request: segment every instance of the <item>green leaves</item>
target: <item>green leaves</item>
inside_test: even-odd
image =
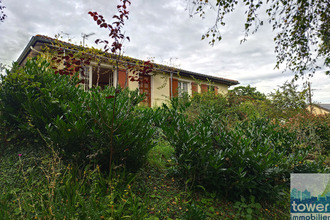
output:
[[[272,104],[274,107],[274,112],[277,113],[276,117],[279,118],[288,118],[293,115],[297,114],[297,112],[304,112],[307,106],[307,88],[304,89],[300,91],[298,91],[298,85],[295,85],[294,82],[285,82],[281,87],[270,94]]]
[[[252,118],[249,120],[232,122],[232,126],[228,126],[228,121],[224,120],[222,115],[218,113],[210,107],[205,109],[194,119],[188,118],[178,110],[176,100],[172,100],[173,109],[167,108],[167,114],[171,116],[169,120],[163,124],[162,128],[167,139],[176,151],[176,159],[178,163],[177,174],[188,180],[192,180],[188,183],[193,187],[200,184],[208,190],[215,191],[231,199],[236,199],[243,195],[253,195],[259,199],[264,198],[275,201],[279,195],[280,191],[286,187],[285,179],[288,178],[289,173],[293,171],[293,164],[298,164],[305,159],[309,148],[300,148],[301,143],[297,138],[296,134],[283,127],[264,118]]]
[[[43,148],[45,144],[40,134],[60,152],[63,159],[83,165],[90,162],[99,163],[104,168],[109,166],[109,142],[113,130],[114,144],[114,167],[125,167],[132,172],[138,170],[146,160],[146,155],[153,145],[152,138],[156,129],[153,125],[153,121],[160,117],[160,112],[147,108],[139,108],[138,103],[142,101],[144,97],[138,94],[138,91],[121,90],[112,88],[107,88],[101,91],[97,88],[86,92],[76,86],[78,82],[78,77],[55,74],[46,61],[38,61],[34,59],[27,62],[25,66],[21,68],[15,67],[9,75],[3,78],[3,83],[0,92],[1,125],[5,127],[7,141],[11,141],[15,133],[16,139],[21,139],[24,144],[38,142]],[[116,98],[106,99],[110,96],[116,96]],[[112,104],[116,101],[116,105]]]
[[[234,206],[236,213],[235,213],[236,218],[249,219],[247,220],[253,219],[259,216],[260,216],[260,212],[261,206],[259,203],[255,203],[255,198],[254,196],[250,196],[250,202],[246,200],[242,195],[241,197],[241,201],[239,201],[235,202]]]
[[[280,64],[285,64],[285,70],[293,71],[295,78],[302,77],[306,74],[311,77],[316,71],[322,67],[317,61],[321,61],[325,67],[329,67],[330,46],[329,42],[330,18],[330,13],[328,9],[328,0],[304,1],[272,0],[258,1],[248,0],[244,0],[241,6],[245,8],[245,25],[244,27],[245,35],[241,42],[245,42],[249,34],[258,32],[259,27],[263,25],[262,14],[268,15],[268,20],[276,34],[274,39],[275,45],[276,59],[275,68],[280,68]],[[216,15],[214,21],[214,25],[210,26],[207,32],[202,37],[202,41],[210,36],[209,44],[213,46],[215,42],[221,40],[221,30],[219,26],[225,26],[225,17],[236,9],[239,1],[235,0],[225,0],[217,1],[214,7],[209,1],[191,0],[188,4],[190,15],[198,14],[203,18],[207,14],[206,9],[210,8],[216,11]],[[261,7],[264,3],[267,7]],[[327,69],[326,74],[330,72]]]

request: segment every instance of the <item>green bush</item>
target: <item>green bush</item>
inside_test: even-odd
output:
[[[167,108],[169,117],[163,124],[163,130],[170,143],[175,147],[178,166],[178,174],[189,182],[194,186],[201,185],[210,190],[214,190],[232,199],[238,199],[242,196],[254,195],[257,199],[264,199],[275,200],[280,194],[283,189],[287,186],[289,178],[289,173],[294,171],[294,167],[302,162],[308,154],[309,148],[297,140],[296,134],[281,126],[266,119],[258,118],[235,123],[227,127],[228,122],[221,119],[221,115],[215,113],[210,109],[208,113],[206,109],[195,121],[189,121],[174,102],[171,108]]]
[[[51,122],[53,117],[63,114],[63,110],[60,105],[58,99],[53,99],[53,95],[58,98],[62,98],[62,96],[68,96],[69,92],[64,90],[62,94],[53,94],[54,90],[50,89],[52,85],[64,85],[69,84],[67,87],[74,85],[74,80],[70,80],[66,77],[62,77],[54,76],[53,72],[45,61],[38,63],[35,61],[28,61],[24,67],[19,67],[15,65],[11,72],[8,72],[6,76],[2,76],[2,82],[0,92],[0,104],[1,118],[0,116],[2,140],[4,144],[8,144],[12,143],[16,145],[25,144],[31,144],[38,145],[35,143],[40,142],[40,136],[38,131],[45,132],[45,125]]]
[[[132,171],[139,169],[146,160],[147,153],[153,146],[152,138],[155,131],[153,124],[154,118],[160,117],[159,112],[148,108],[139,108],[138,103],[143,100],[143,96],[138,94],[138,91],[131,91],[124,89],[107,88],[102,91],[98,88],[85,92],[77,86],[79,79],[75,76],[56,75],[47,62],[31,59],[23,68],[15,67],[3,80],[0,92],[1,128],[2,140],[4,144],[10,144],[14,149],[23,144],[45,146],[45,142],[53,145],[55,150],[60,152],[60,156],[64,159],[84,166],[90,162],[101,164],[103,169],[109,169],[110,160],[114,167],[124,167]]]
[[[119,167],[123,166],[132,171],[139,169],[146,160],[146,156],[148,152],[154,145],[152,139],[156,129],[153,125],[153,119],[159,116],[156,112],[149,108],[138,108],[138,103],[143,100],[142,96],[138,94],[138,91],[130,91],[127,89],[122,90],[118,93],[115,88],[107,88],[101,92],[94,90],[88,93],[86,101],[84,102],[85,110],[86,125],[80,125],[76,117],[82,114],[80,108],[76,109],[72,108],[67,117],[62,129],[56,129],[60,132],[56,139],[58,140],[67,133],[67,129],[71,129],[71,131],[80,130],[80,127],[88,128],[92,135],[89,141],[81,144],[90,144],[84,149],[89,150],[89,154],[85,156],[93,160],[104,167],[109,167],[109,158],[111,146],[111,141],[113,146],[112,150],[114,166]],[[55,129],[58,123],[54,123]],[[115,98],[105,98],[110,96]]]
[[[293,131],[297,132],[300,139],[306,143],[308,143],[313,146],[314,146],[315,150],[320,152],[325,155],[329,154],[330,150],[330,114],[324,115],[316,115],[305,112],[307,113],[302,113],[294,115],[294,116],[287,120],[284,126]]]
[[[228,108],[228,102],[225,96],[224,96],[220,94],[217,95],[213,92],[208,92],[204,93],[195,93],[193,97],[191,99],[191,104],[190,108],[187,109],[187,113],[188,112],[194,113],[198,115],[204,112],[204,110],[211,109],[215,112],[223,114],[227,114],[229,109]]]
[[[243,120],[250,118],[260,118],[269,116],[271,108],[269,100],[263,99],[261,100],[257,99],[242,97],[235,95],[231,93],[225,96],[220,94],[214,94],[214,92],[206,92],[208,93],[195,94],[190,100],[185,98],[185,103],[189,103],[189,107],[185,110],[185,114],[192,120],[198,118],[199,115],[207,113],[211,111],[216,114],[222,119],[228,119],[228,121],[233,122]]]

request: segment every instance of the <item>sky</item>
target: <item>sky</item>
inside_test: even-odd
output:
[[[208,44],[208,40],[201,40],[202,35],[214,24],[215,12],[209,9],[204,20],[198,16],[189,17],[189,9],[186,0],[131,0],[132,4],[128,9],[130,13],[124,28],[126,36],[130,36],[130,41],[124,42],[124,52],[126,56],[144,60],[151,59],[155,62],[195,72],[239,81],[241,86],[251,85],[267,95],[277,89],[287,81],[292,80],[293,74],[289,72],[282,73],[284,69],[275,69],[276,55],[274,51],[274,47],[272,27],[266,22],[256,34],[249,36],[247,42],[240,44],[244,36],[244,9],[237,7],[235,11],[226,18],[226,26],[221,29],[223,39],[212,47]],[[0,24],[0,62],[8,65],[17,60],[32,36],[39,34],[53,37],[57,34],[61,34],[64,41],[71,39],[73,43],[81,44],[82,40],[82,34],[96,33],[86,40],[87,45],[97,47],[93,42],[97,39],[107,39],[109,33],[104,29],[100,29],[88,14],[89,11],[96,11],[104,16],[109,23],[116,10],[117,0],[2,0],[7,16],[6,20]],[[324,74],[324,70],[320,70],[310,79],[313,95],[312,100],[316,103],[330,103],[330,77]],[[297,84],[302,85],[307,79],[297,81]]]
[[[330,174],[312,173],[294,173],[290,174],[290,189],[296,188],[298,190],[302,192],[306,190],[307,189],[310,193],[311,191],[311,196],[313,196],[318,197],[318,196],[323,194],[323,193],[326,189],[327,186],[330,181]]]

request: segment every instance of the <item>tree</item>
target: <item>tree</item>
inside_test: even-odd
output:
[[[3,11],[6,7],[1,4],[2,0],[0,0],[0,22],[3,22],[7,16]]]
[[[245,36],[242,42],[246,41],[249,34],[254,33],[263,25],[264,21],[260,19],[258,14],[264,4],[267,6],[265,12],[268,16],[268,22],[272,24],[273,30],[277,33],[274,39],[277,62],[275,67],[279,68],[280,64],[286,64],[286,70],[292,70],[296,79],[308,73],[308,76],[312,76],[319,67],[316,60],[324,60],[324,66],[330,67],[330,2],[327,0],[245,0],[241,1],[235,0],[216,0],[212,1],[206,0],[187,0],[190,8],[191,15],[196,13],[203,17],[206,12],[205,9],[210,6],[217,11],[214,26],[209,28],[206,34],[202,36],[202,39],[211,38],[210,43],[212,46],[216,41],[220,41],[222,38],[219,28],[220,25],[225,26],[224,19],[226,15],[232,12],[241,2],[246,9]],[[330,71],[326,69],[326,74],[330,76]]]
[[[0,64],[0,75],[3,73],[5,73],[5,71],[7,68],[7,66],[5,64],[1,63]]]
[[[248,99],[260,100],[264,100],[266,99],[266,95],[258,91],[257,90],[255,87],[251,87],[250,85],[246,86],[240,86],[233,88],[235,89],[229,90],[229,95],[233,96],[240,97]]]
[[[228,91],[228,95],[227,98],[229,106],[230,106],[241,120],[248,118],[256,118],[268,116],[269,109],[270,104],[270,100],[266,96],[266,95],[260,92],[254,87],[249,86],[238,86],[233,89]]]
[[[300,91],[298,91],[298,85],[295,85],[294,82],[286,82],[276,90],[270,94],[271,101],[274,108],[274,111],[278,111],[280,113],[279,116],[289,116],[289,117],[296,114],[297,113],[305,110],[307,106],[307,89],[304,89]]]

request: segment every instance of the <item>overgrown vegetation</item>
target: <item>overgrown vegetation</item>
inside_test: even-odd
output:
[[[261,200],[266,200],[276,201],[289,185],[289,173],[300,171],[303,165],[305,172],[322,172],[322,161],[310,163],[305,160],[312,151],[312,145],[297,138],[297,133],[295,129],[290,130],[280,124],[263,117],[253,117],[229,123],[222,115],[225,110],[219,110],[220,105],[216,104],[217,108],[207,107],[198,115],[197,119],[190,121],[184,108],[188,106],[186,102],[184,107],[172,100],[172,108],[164,107],[166,114],[171,116],[160,123],[167,139],[175,149],[177,163],[179,164],[177,174],[185,179],[192,186],[201,185],[230,199],[239,199],[241,195],[252,195]]]
[[[261,95],[254,97],[244,93],[231,93],[226,97],[211,93],[197,94],[191,98],[173,99],[170,105],[153,109],[138,106],[144,97],[137,92],[124,89],[106,88],[102,90],[98,87],[86,92],[79,88],[77,76],[56,75],[45,60],[32,59],[23,67],[15,67],[2,78],[0,97],[1,153],[0,158],[0,215],[5,219],[145,219],[233,219],[237,218],[256,219],[287,219],[289,212],[289,174],[293,172],[328,172],[329,159],[330,117],[312,115],[300,108],[294,114],[280,114],[272,101]],[[108,147],[113,137],[113,153]]]
[[[44,148],[45,142],[52,145],[63,159],[82,165],[91,163],[100,165],[102,169],[109,169],[109,143],[112,135],[114,136],[113,162],[114,166],[118,167],[125,166],[127,170],[135,171],[139,169],[145,161],[147,152],[154,146],[152,140],[155,129],[152,125],[151,120],[157,117],[157,112],[147,108],[142,110],[138,107],[138,103],[143,100],[143,95],[139,95],[138,91],[118,90],[111,88],[107,88],[101,91],[97,88],[86,92],[79,88],[77,77],[55,75],[52,69],[48,68],[48,63],[45,61],[39,62],[35,59],[30,61],[22,68],[15,69],[4,78],[0,92],[1,100],[0,106],[1,110],[2,134],[5,144],[16,146],[16,140],[20,140],[20,144],[29,145],[34,145],[39,148]],[[117,99],[109,99],[108,96],[113,96],[116,92]],[[112,103],[116,101],[116,106]]]

